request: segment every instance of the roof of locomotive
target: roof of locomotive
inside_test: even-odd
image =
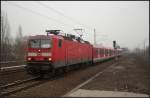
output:
[[[66,36],[58,35],[50,34],[52,35],[41,35],[29,36],[28,40],[29,38],[29,40],[32,39],[52,39],[50,38],[62,39],[66,40],[75,41],[82,43],[90,44],[90,42],[82,40],[83,39],[74,39],[70,37]]]
[[[34,36],[29,36],[29,39],[44,39],[57,38],[63,39],[63,37],[62,36],[50,35],[36,35]]]

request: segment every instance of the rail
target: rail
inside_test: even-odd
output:
[[[27,66],[25,65],[19,65],[17,66],[4,67],[1,67],[0,70],[3,71],[16,68],[21,68]]]
[[[19,87],[19,88],[15,87],[17,86],[27,83],[34,80],[38,79],[40,77],[33,77],[35,78],[31,78],[24,80],[21,81],[21,80],[16,81],[12,83],[2,86],[0,86],[0,88],[2,91],[0,95],[1,96],[5,96],[16,92],[24,89],[34,85],[34,84],[31,83],[31,85],[24,86],[24,85]],[[11,89],[10,87],[14,87],[13,86],[15,86],[14,88],[16,89]],[[37,82],[39,81],[35,82],[35,84],[40,82]],[[10,88],[10,90],[8,89]],[[3,92],[3,90],[4,90],[4,91]]]
[[[17,62],[23,62],[27,60],[23,60],[21,61],[8,61],[0,62],[0,64],[12,63]]]
[[[36,79],[40,77],[33,77],[35,78],[31,78],[24,80],[20,81],[22,80],[18,80],[12,83],[6,84],[8,85],[0,86],[0,89],[2,89],[16,85],[28,82]]]

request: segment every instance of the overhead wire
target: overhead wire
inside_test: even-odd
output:
[[[21,6],[7,1],[7,3],[17,7],[25,10],[40,16],[50,19],[54,21],[68,26],[72,28],[73,26],[70,25],[60,21],[59,19],[59,21],[53,18],[42,14],[34,11],[32,10]],[[53,8],[42,3],[37,1],[37,3],[38,3],[43,6],[49,9],[50,9],[58,14],[59,14],[70,20],[72,20],[72,21],[77,23],[75,24],[82,24],[78,22],[73,19],[72,18],[65,15],[61,12],[56,10],[56,9]],[[88,28],[89,30],[89,27]]]
[[[84,23],[79,22],[76,20],[70,17],[59,11],[55,9],[49,5],[49,6],[45,4],[40,2],[41,1],[37,1],[35,2],[48,9],[49,9],[58,14],[65,17],[66,18],[77,24],[83,25],[85,27],[89,29],[90,27],[91,29],[91,27],[84,25],[82,24]],[[93,28],[92,27],[92,29],[93,29]]]
[[[66,25],[69,27],[73,27],[68,24],[66,24],[53,18],[42,14],[37,12],[30,9],[28,9],[19,5],[9,2],[7,2],[7,3],[17,7],[23,9],[27,11],[35,14],[46,18],[59,23]]]
[[[28,8],[23,7],[20,5],[13,3],[7,1],[7,3],[17,7],[25,10],[34,14],[38,15],[42,17],[44,17],[51,20],[56,22],[59,23],[66,25],[68,25],[66,26],[70,28],[71,26],[71,28],[74,27],[70,25],[63,22],[59,20],[57,20],[53,18],[46,15],[44,15],[38,12],[32,10]],[[46,8],[49,9],[58,14],[65,17],[66,18],[76,23],[76,24],[80,24],[84,26],[89,29],[89,28],[93,29],[90,27],[88,27],[79,22],[72,18],[57,10],[52,7],[42,3],[39,1],[37,1],[37,3]],[[64,27],[65,27],[65,26],[64,25]]]
[[[67,27],[72,27],[70,28],[74,27],[70,25],[63,22],[57,20],[53,18],[46,15],[44,15],[38,12],[32,10],[28,8],[23,7],[20,5],[12,3],[7,1],[7,3],[17,7],[25,10],[34,14],[38,15],[42,17],[44,17],[51,20],[62,24],[67,25]],[[60,12],[55,9],[49,6],[45,6],[46,5],[39,2],[40,5],[41,3],[41,5],[46,7],[46,8],[50,9],[51,8],[51,10],[52,10],[61,15],[62,15],[67,18],[73,21],[74,21],[76,20],[74,20],[70,17],[67,16]],[[76,23],[77,23],[78,22],[76,22]],[[64,27],[65,27],[65,26],[64,25]],[[89,29],[89,28],[88,27],[88,29]]]

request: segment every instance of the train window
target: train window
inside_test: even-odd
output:
[[[112,55],[112,51],[110,49],[110,55]]]
[[[114,56],[115,54],[115,49],[114,51]]]
[[[101,54],[101,49],[99,49],[99,54]]]
[[[110,50],[110,55],[112,55],[112,50]]]
[[[107,52],[105,48],[104,50],[104,54],[106,55],[106,51]]]
[[[99,49],[99,54],[101,54],[101,49]]]
[[[31,48],[40,48],[40,40],[29,40],[29,42],[28,47]]]
[[[102,49],[100,49],[100,54],[103,55],[104,50]]]
[[[62,40],[60,38],[58,42],[58,47],[61,47],[62,45]]]
[[[96,49],[96,54],[98,54],[98,49]]]
[[[104,49],[102,49],[102,55],[104,55]]]
[[[104,48],[102,54],[105,55],[105,50]]]
[[[51,48],[52,44],[51,40],[47,39],[49,40],[41,40],[41,48]]]
[[[105,55],[105,49],[103,49],[103,55]]]
[[[41,39],[43,40],[39,39],[31,39],[33,40],[29,40],[28,47],[31,48],[51,48],[52,46],[52,42],[49,38],[48,40],[43,39],[45,40]]]
[[[106,50],[106,54],[107,56],[109,51],[107,50]]]

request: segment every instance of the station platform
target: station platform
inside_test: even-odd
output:
[[[67,97],[150,97],[148,95],[144,94],[131,93],[127,92],[112,91],[107,91],[93,90],[79,89],[78,90],[68,95]]]
[[[123,63],[115,64],[112,66],[111,66],[104,71],[102,72],[100,72],[93,77],[83,83],[79,85],[71,91],[66,94],[65,97],[148,97],[150,96],[146,93],[144,93],[145,87],[144,89],[144,85],[141,81],[133,80],[139,78],[134,76],[131,77],[131,75],[135,75],[135,73],[133,73],[134,66],[132,65],[131,67],[131,63],[129,66],[129,62],[124,64],[124,60]]]

